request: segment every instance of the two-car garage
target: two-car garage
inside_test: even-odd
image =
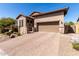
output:
[[[56,11],[47,12],[43,13],[37,12],[32,13],[31,16],[34,17],[34,27],[36,31],[49,32],[55,32],[60,33],[64,33],[64,16],[66,15],[68,8],[62,8],[64,9],[54,10]]]
[[[59,32],[59,21],[56,21],[52,22],[45,22],[37,23],[37,25],[38,31],[49,32]]]

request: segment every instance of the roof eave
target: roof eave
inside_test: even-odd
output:
[[[64,17],[66,15],[69,9],[69,8],[70,7],[66,8],[65,12],[64,13]]]
[[[17,19],[21,16],[25,17],[28,18],[26,17],[33,19],[35,18],[30,16],[25,16],[21,14],[20,14],[15,18]]]
[[[47,14],[55,13],[59,12],[64,11],[64,17],[67,13],[69,8],[62,8],[64,9],[56,10],[51,12],[47,12],[42,14],[31,16],[34,17],[35,17]]]

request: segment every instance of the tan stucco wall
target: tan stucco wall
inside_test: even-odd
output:
[[[28,33],[27,32],[26,22],[26,18],[22,16],[18,19],[17,18],[18,26],[18,31],[22,34]],[[23,27],[19,27],[20,23],[18,22],[21,20],[23,20]]]
[[[36,28],[36,24],[40,22],[48,22],[55,21],[59,21],[59,30],[58,28],[59,32],[64,33],[64,12],[58,12],[60,13],[55,13],[46,15],[40,16],[39,17],[35,19],[35,26]],[[61,23],[62,21],[62,25]]]
[[[63,20],[63,17],[61,16],[64,16],[64,13],[62,12],[58,13],[56,13],[45,15],[40,16],[35,19],[35,22],[45,22],[52,21],[56,21]]]
[[[75,24],[76,28],[76,33],[79,33],[79,22]]]

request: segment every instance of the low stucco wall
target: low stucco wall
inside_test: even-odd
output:
[[[76,33],[76,26],[74,25],[65,25],[65,31],[63,32],[68,33]]]
[[[79,23],[77,23],[75,24],[76,28],[76,33],[79,33]]]

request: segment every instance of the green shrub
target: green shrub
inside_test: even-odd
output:
[[[77,50],[79,50],[79,43],[72,43],[73,48]]]
[[[1,32],[2,33],[8,32],[10,30],[8,29],[2,29]]]

